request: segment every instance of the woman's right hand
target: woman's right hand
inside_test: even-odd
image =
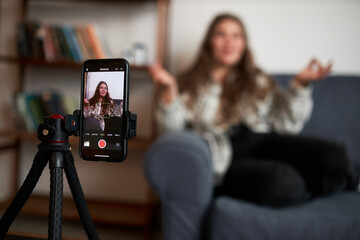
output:
[[[161,100],[162,99],[165,103],[170,103],[175,99],[177,98],[178,94],[178,86],[175,77],[172,75],[167,71],[159,64],[155,64],[149,68],[149,72],[150,76],[155,84],[159,87]]]

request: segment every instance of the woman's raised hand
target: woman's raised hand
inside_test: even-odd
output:
[[[320,61],[316,59],[312,59],[308,65],[295,77],[295,83],[298,85],[303,86],[307,86],[309,83],[317,81],[323,79],[330,73],[332,66],[331,62],[326,66],[323,65]]]
[[[84,99],[84,106],[86,110],[88,110],[90,106],[89,107],[89,102],[85,97]]]
[[[149,68],[149,74],[153,81],[156,85],[158,87],[160,96],[165,103],[171,103],[178,95],[178,86],[175,77],[165,70],[159,63],[155,64]]]

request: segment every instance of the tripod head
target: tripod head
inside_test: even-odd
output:
[[[38,139],[43,143],[39,145],[39,148],[43,148],[45,151],[50,145],[50,150],[53,150],[53,148],[61,149],[65,147],[64,151],[65,150],[69,150],[69,146],[68,141],[69,136],[79,136],[80,132],[80,110],[74,110],[73,114],[69,114],[64,117],[59,114],[54,114],[49,117],[44,117],[44,123],[40,124],[37,131]],[[135,137],[136,133],[137,115],[127,110],[124,114],[125,123],[124,126],[124,137],[129,139]]]
[[[49,117],[44,117],[44,123],[39,125],[37,133],[38,135],[38,139],[43,142],[60,143],[68,142],[68,137],[73,135],[75,136],[79,136],[80,130],[80,110],[74,110],[73,114],[69,114],[64,117],[59,114],[54,114]],[[136,133],[137,115],[127,110],[124,115],[125,119],[125,132],[124,137],[129,139],[135,137]],[[62,131],[57,131],[60,129]]]
[[[68,115],[64,118],[61,114],[54,114],[49,117],[44,117],[44,123],[40,124],[38,128],[37,135],[38,133],[38,139],[44,143],[68,143],[68,137],[72,135],[78,136],[79,130],[79,115],[75,111],[73,115]]]

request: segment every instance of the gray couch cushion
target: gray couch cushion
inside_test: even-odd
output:
[[[278,209],[263,207],[247,202],[226,197],[220,197],[215,200],[214,205],[211,211],[210,233],[211,239],[218,240],[237,239],[256,240],[260,239],[289,240],[311,240],[316,239],[323,240],[338,240],[342,239],[351,240],[360,240],[360,193],[347,192],[327,197],[319,198],[305,204]]]

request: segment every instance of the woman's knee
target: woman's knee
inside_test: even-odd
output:
[[[306,183],[300,173],[296,169],[289,165],[284,163],[273,162],[274,166],[272,167],[274,168],[271,179],[268,179],[267,186],[264,192],[264,196],[260,202],[261,203],[274,206],[281,206],[290,205],[296,203],[301,202],[308,199],[310,195],[307,189]]]
[[[231,196],[254,202],[262,205],[279,206],[289,205],[307,199],[309,195],[304,181],[300,174],[292,167],[286,164],[274,161],[265,161],[251,160],[249,161],[243,161],[234,165],[230,168],[228,173],[225,177],[223,187],[223,193]]]

